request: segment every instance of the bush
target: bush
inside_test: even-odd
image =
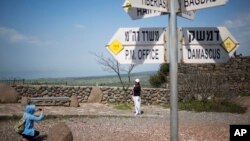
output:
[[[238,113],[245,113],[247,109],[246,107],[243,107],[235,103],[226,101],[217,102],[213,101],[205,101],[207,102],[201,101],[188,101],[186,102],[179,102],[178,104],[179,110],[195,111],[198,112],[221,112]],[[170,106],[169,102],[168,104],[164,105],[165,108],[169,108]]]
[[[122,104],[118,104],[114,105],[114,108],[120,110],[131,110],[133,106],[132,104],[126,103],[120,103]]]
[[[151,86],[159,88],[157,87],[161,87],[161,85],[167,82],[166,78],[169,73],[169,65],[167,64],[161,64],[160,68],[157,73],[151,76],[150,75],[149,81]]]

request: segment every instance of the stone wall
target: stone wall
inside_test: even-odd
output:
[[[17,86],[13,86],[19,94],[19,102],[21,102],[21,98],[24,97],[71,97],[72,95],[76,95],[78,99],[79,103],[87,103],[92,89],[92,87],[81,86],[75,87],[77,86],[55,86],[35,85],[21,85]],[[122,88],[118,87],[99,87],[103,94],[103,96],[101,102],[102,103],[106,104],[107,103],[118,103],[125,102],[132,103],[131,94],[132,96],[132,89],[130,89],[126,92],[123,91]],[[165,89],[142,88],[142,104],[161,104],[165,103],[170,100],[169,99],[169,92]]]
[[[249,93],[250,91],[250,56],[248,57],[241,57],[231,58],[228,63],[216,64],[179,64],[178,68],[179,78],[178,80],[181,84],[178,86],[183,87],[182,90],[186,88],[185,86],[188,85],[190,87],[194,87],[194,85],[190,85],[188,84],[193,84],[198,81],[201,85],[205,86],[210,87],[211,91],[219,90],[220,92],[225,93],[232,93],[236,94],[243,93]],[[182,82],[185,81],[187,82]]]
[[[82,87],[76,86],[55,86],[37,85],[19,85],[17,86],[13,86],[19,94],[19,101],[20,101],[22,96],[25,97],[70,97],[73,95],[77,95],[78,99],[79,102],[82,103],[87,102],[89,96],[91,91],[92,87],[88,87],[80,86]]]
[[[222,64],[179,64],[178,69],[178,93],[179,101],[185,100],[204,98],[210,98],[217,94],[225,94],[227,95],[241,93],[250,93],[250,57],[241,57],[239,58],[232,58],[228,63]],[[78,99],[79,103],[84,103],[88,102],[92,87],[88,86],[64,86],[26,85],[21,85],[17,86],[13,86],[17,91],[20,95],[19,100],[21,96],[32,97],[59,97],[64,96],[71,97],[72,95],[76,95]],[[123,91],[122,88],[116,87],[99,87],[102,92],[102,98],[101,103],[116,103],[127,102],[132,103],[131,94],[133,93],[131,88],[126,92]],[[164,104],[170,100],[169,89],[142,88],[142,104]]]
[[[116,103],[125,102],[132,103],[132,89],[130,89],[126,92],[123,91],[122,88],[114,87],[102,87],[101,89],[103,93],[103,96],[102,103]],[[142,100],[142,104],[152,105],[153,104],[159,104],[161,105],[169,101],[170,99],[169,95],[169,91],[166,89],[147,88],[142,88],[141,97]]]

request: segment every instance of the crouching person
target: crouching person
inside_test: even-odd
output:
[[[34,121],[41,121],[43,119],[44,115],[42,109],[38,109],[37,111],[39,111],[40,112],[38,116],[36,114],[35,116],[36,108],[36,106],[34,105],[27,105],[23,116],[24,116],[25,122],[24,130],[21,134],[23,137],[22,141],[28,141],[38,136],[39,135],[39,131],[35,130],[34,125]]]

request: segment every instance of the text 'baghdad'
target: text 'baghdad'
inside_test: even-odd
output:
[[[212,3],[218,1],[216,0],[184,0],[184,7],[194,6],[203,5],[208,3]]]

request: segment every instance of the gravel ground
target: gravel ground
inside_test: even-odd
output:
[[[164,117],[144,117],[140,116],[132,117],[86,117],[64,118],[46,119],[37,124],[36,127],[41,133],[40,137],[35,140],[37,141],[45,141],[50,128],[55,124],[59,122],[64,121],[70,128],[73,133],[74,141],[166,141],[170,140],[169,130],[169,115],[165,115]],[[250,124],[250,118],[249,114],[241,114],[219,113],[197,113],[193,112],[179,111],[179,139],[182,141],[229,141],[229,124]],[[16,121],[12,120],[2,120],[0,123],[0,141],[14,141],[19,140],[22,138],[13,131],[13,126]]]

